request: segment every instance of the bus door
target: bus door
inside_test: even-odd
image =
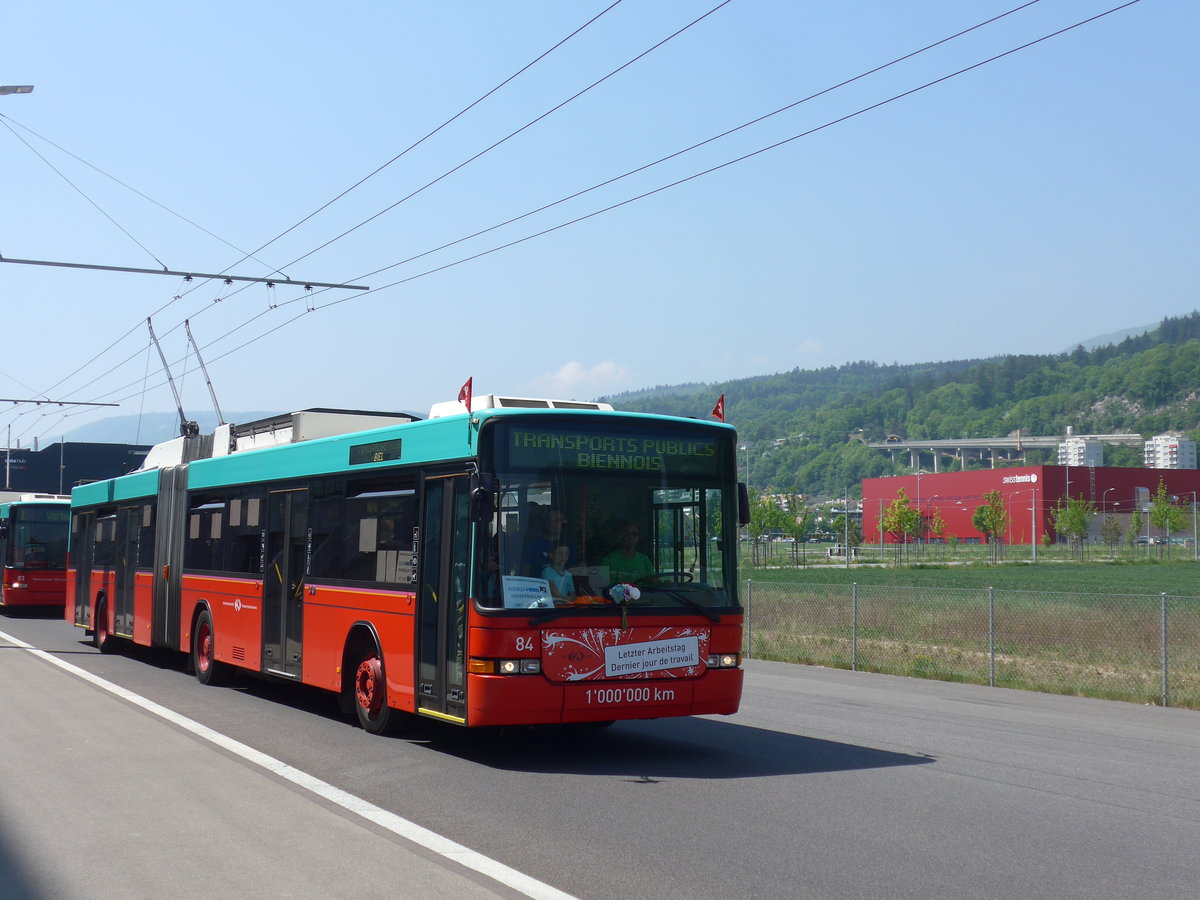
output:
[[[117,513],[113,595],[112,600],[114,617],[113,632],[118,635],[129,638],[133,637],[134,621],[134,590],[138,560],[141,529],[142,506],[120,508]]]
[[[655,570],[665,572],[691,572],[698,563],[701,567],[700,577],[704,577],[707,561],[697,542],[703,539],[703,525],[706,514],[703,492],[687,489],[658,489],[653,492],[653,526],[652,535],[653,547],[652,558]]]
[[[67,604],[74,607],[74,625],[92,627],[91,617],[92,605],[91,579],[94,555],[95,529],[95,512],[87,513],[76,513],[73,517],[73,530],[70,553],[71,558],[70,563],[75,573],[73,603]]]
[[[190,647],[181,640],[183,547],[189,513],[187,494],[187,464],[177,466],[167,466],[160,469],[156,506],[151,514],[154,525],[152,552],[154,576],[152,590],[151,621],[151,645],[186,650]]]
[[[417,708],[425,714],[457,722],[465,722],[466,710],[465,683],[465,641],[466,609],[469,597],[470,553],[469,477],[461,474],[425,478],[424,504],[420,535],[420,599],[418,607]]]
[[[311,533],[307,526],[307,489],[270,492],[269,497],[266,536],[266,556],[263,577],[263,671],[294,678],[300,678],[302,661],[302,616],[305,582],[311,550]]]

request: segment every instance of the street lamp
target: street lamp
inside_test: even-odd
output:
[[[0,85],[0,95],[19,94],[26,94],[30,93],[34,90],[34,86],[30,85]]]
[[[915,506],[918,516],[916,541],[919,551],[922,545],[922,533],[921,525],[923,521],[921,514],[921,495],[920,491],[921,477],[920,461],[918,452],[917,458],[916,481],[916,502]]]
[[[936,505],[935,501],[939,499],[941,495],[936,493],[926,501],[926,509],[927,515],[930,507],[933,507],[934,512],[938,512],[940,508]],[[921,528],[922,534],[931,533],[930,528],[931,522],[928,520],[932,517],[928,515],[921,518]],[[940,556],[940,547],[938,552]]]
[[[1193,546],[1193,561],[1200,560],[1197,537],[1197,491],[1192,491],[1192,502],[1193,524],[1193,536],[1192,540]]]
[[[1037,563],[1037,532],[1036,528],[1037,520],[1037,487],[1031,489],[1032,494],[1031,501],[1031,562]]]
[[[1106,501],[1106,497],[1108,492],[1116,489],[1111,487],[1103,491],[1102,498],[1102,510],[1107,510]]]
[[[1029,510],[1031,514],[1030,532],[1031,562],[1036,563],[1037,559],[1037,533],[1036,529],[1037,517],[1037,487],[1030,488],[1031,496]],[[1014,508],[1013,504],[1022,491],[1018,491],[1010,494],[1010,510]],[[1009,530],[1009,543],[1012,544],[1012,530],[1015,524],[1010,515],[1008,526]]]

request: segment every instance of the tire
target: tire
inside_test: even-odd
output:
[[[103,654],[110,654],[116,651],[116,641],[109,628],[108,622],[107,603],[102,599],[97,603],[93,626],[93,645]]]
[[[369,733],[383,735],[394,732],[398,726],[401,712],[387,705],[387,689],[382,660],[377,649],[373,648],[364,653],[356,666],[352,690],[356,716],[362,728]]]
[[[218,685],[224,683],[227,671],[226,666],[215,659],[215,636],[211,614],[206,608],[199,614],[193,631],[192,650],[192,665],[197,680],[203,685]]]

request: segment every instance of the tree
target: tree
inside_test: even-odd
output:
[[[989,522],[987,505],[983,504],[976,508],[972,516],[972,524],[983,536],[986,542],[990,542],[991,535]]]
[[[1141,532],[1143,518],[1141,508],[1135,505],[1129,519],[1129,526],[1126,535],[1126,540],[1131,548],[1136,544]]]
[[[753,563],[758,564],[759,542],[763,536],[775,533],[787,533],[789,524],[788,515],[769,494],[756,494],[751,497],[751,515],[748,530],[753,542]]]
[[[944,537],[947,524],[943,516],[940,508],[935,507],[933,512],[929,517],[927,527],[928,532],[936,537],[944,544]]]
[[[1067,498],[1066,503],[1060,498],[1056,507],[1050,511],[1051,521],[1056,532],[1067,537],[1072,544],[1077,547],[1078,556],[1081,562],[1083,558],[1083,542],[1089,532],[1092,517],[1094,513],[1094,502],[1080,498]]]
[[[1112,515],[1105,515],[1100,530],[1100,537],[1108,544],[1110,553],[1114,553],[1116,545],[1120,540],[1123,532],[1123,528],[1118,518]]]
[[[940,508],[935,508],[931,516],[929,517],[928,530],[931,534],[940,539],[944,536],[947,524],[943,516]]]
[[[995,556],[991,559],[998,563],[997,557],[1003,553],[1003,536],[1008,534],[1008,506],[1004,505],[1004,498],[1000,491],[989,491],[982,496],[988,503],[988,511],[986,515],[988,519],[988,532],[996,539]]]
[[[759,541],[769,528],[769,499],[752,488],[750,494],[750,519],[747,525],[747,531],[752,541],[753,564],[757,564],[758,560]]]
[[[906,552],[908,543],[918,534],[918,521],[920,516],[912,506],[904,488],[898,488],[896,499],[886,508],[881,525],[885,532],[891,535],[896,542],[896,562],[900,562],[902,552]]]
[[[1174,498],[1167,494],[1164,481],[1161,477],[1151,505],[1149,515],[1151,524],[1165,536],[1166,555],[1170,557],[1170,544],[1171,534],[1181,532],[1186,528],[1184,510],[1174,504]]]
[[[1002,536],[1007,532],[1009,521],[1008,509],[1005,505],[1003,496],[999,490],[993,490],[984,494],[985,503],[977,508],[972,518],[972,523],[986,536],[991,547],[991,558],[993,562],[998,562],[1002,554]]]
[[[861,546],[863,539],[861,525],[856,519],[850,518],[847,523],[847,516],[843,514],[836,517],[831,524],[831,529],[838,538],[839,542],[846,540],[848,534],[848,540],[851,547]]]
[[[793,538],[792,551],[793,564],[797,563],[797,556],[800,547],[812,530],[815,523],[815,510],[807,504],[801,495],[795,494],[789,494],[782,497],[786,506],[786,525],[783,531]]]

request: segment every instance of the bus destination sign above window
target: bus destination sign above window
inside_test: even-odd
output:
[[[401,459],[401,438],[372,443],[353,445],[349,448],[349,465],[358,465],[375,463]]]
[[[636,473],[691,473],[712,472],[716,466],[719,450],[719,438],[700,435],[691,435],[668,437],[649,434],[620,434],[579,431],[553,431],[513,428],[508,437],[509,462],[512,467],[539,469],[547,467],[600,471]]]

